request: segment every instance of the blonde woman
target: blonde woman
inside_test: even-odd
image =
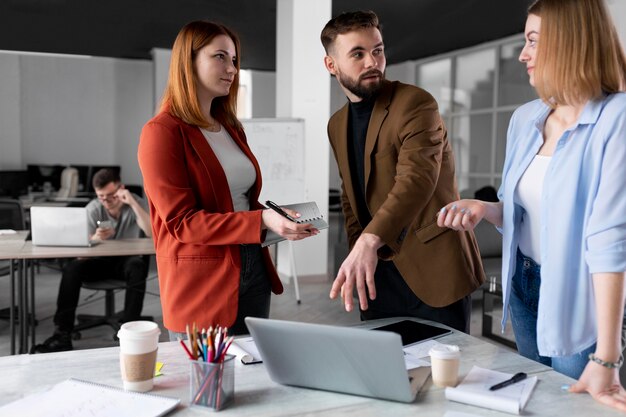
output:
[[[622,364],[620,335],[624,306],[624,282],[626,267],[626,98],[625,87],[626,59],[603,0],[538,0],[530,6],[525,31],[526,43],[519,58],[527,68],[531,85],[535,87],[540,98],[517,109],[510,122],[507,137],[507,150],[498,202],[490,203],[473,200],[461,200],[444,206],[438,217],[438,224],[458,230],[470,230],[483,218],[502,229],[503,237],[503,263],[502,278],[505,311],[509,310],[519,352],[579,381],[570,390],[574,392],[589,391],[596,400],[626,412],[626,393],[619,382],[618,369]]]

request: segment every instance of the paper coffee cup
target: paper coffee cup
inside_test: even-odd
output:
[[[431,359],[431,369],[433,381],[434,384],[441,387],[453,387],[457,385],[460,359],[460,350],[458,346],[452,345],[439,344],[434,346],[428,351]]]
[[[120,368],[125,390],[144,392],[151,390],[153,386],[154,371],[155,367],[160,329],[156,323],[148,321],[135,321],[123,324],[117,334],[120,342]]]

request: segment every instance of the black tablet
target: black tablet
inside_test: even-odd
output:
[[[407,346],[419,342],[438,337],[451,333],[451,330],[422,323],[410,320],[405,320],[383,326],[374,328],[371,330],[378,330],[395,332],[401,336],[403,346]]]

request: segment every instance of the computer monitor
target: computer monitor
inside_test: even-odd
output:
[[[25,170],[2,170],[0,173],[0,196],[10,197],[15,199],[22,195],[27,194],[29,184],[29,173]]]
[[[90,175],[90,165],[76,165],[72,164],[71,167],[77,169],[78,173],[78,193],[85,193],[89,191],[91,178]]]
[[[33,189],[33,191],[42,191],[45,183],[49,182],[54,190],[58,190],[60,187],[60,182],[61,174],[65,166],[61,165],[42,165],[28,164],[27,167],[29,182]]]

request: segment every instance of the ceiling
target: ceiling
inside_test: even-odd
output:
[[[149,60],[152,47],[170,48],[179,29],[190,20],[205,19],[218,21],[232,28],[240,35],[242,44],[242,69],[275,70],[276,0],[11,0],[1,0],[0,5],[0,50],[9,50],[86,55]],[[383,29],[388,64],[421,58],[478,44],[522,32],[529,0],[333,0],[333,16],[345,11],[372,9],[379,15]]]

